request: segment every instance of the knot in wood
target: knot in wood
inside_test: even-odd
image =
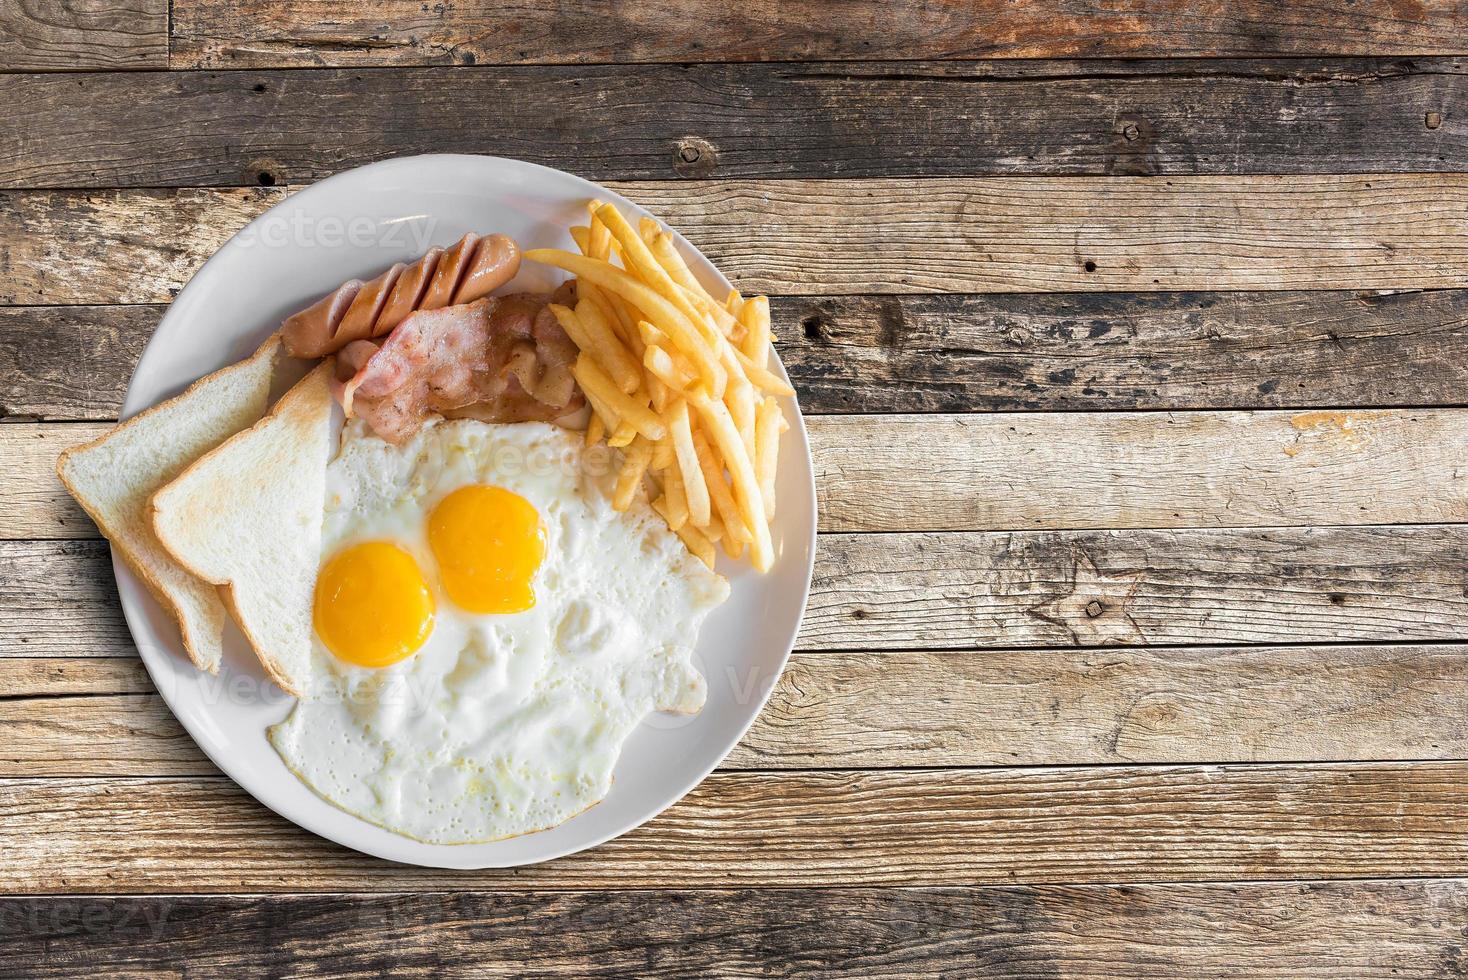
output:
[[[709,175],[716,169],[718,161],[717,149],[708,141],[698,137],[688,136],[678,141],[673,154],[673,165],[676,173],[684,177],[704,177]]]

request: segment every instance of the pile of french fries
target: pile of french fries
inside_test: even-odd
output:
[[[589,224],[570,229],[581,254],[551,249],[527,250],[524,258],[559,268],[577,277],[577,305],[550,307],[581,353],[572,370],[593,410],[586,436],[588,445],[603,441],[622,450],[623,461],[614,492],[613,506],[625,511],[642,485],[650,484],[651,504],[696,556],[713,568],[717,544],[736,560],[749,548],[752,566],[764,573],[775,560],[769,526],[775,511],[775,482],[780,436],[788,427],[777,398],[794,396],[794,390],[768,368],[772,338],[768,300],[764,295],[745,299],[736,290],[720,301],[706,291],[683,261],[668,232],[646,217],[635,230],[613,204],[591,201]]]

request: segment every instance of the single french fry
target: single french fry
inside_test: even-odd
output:
[[[629,507],[637,488],[641,483],[653,456],[653,443],[639,435],[624,449],[624,460],[614,488],[612,503],[615,510],[624,512]]]
[[[626,271],[615,267],[606,262],[554,249],[535,249],[524,252],[524,259],[557,267],[589,281],[614,295],[621,297],[639,309],[649,321],[668,334],[673,344],[687,355],[715,395],[721,397],[727,378],[717,356],[697,325],[670,302]]]
[[[651,439],[661,439],[666,433],[666,427],[662,421],[645,403],[622,391],[595,362],[589,355],[583,352],[572,367],[572,373],[588,397],[599,400],[621,420],[625,420],[638,432]],[[614,431],[616,426],[607,426]]]
[[[775,513],[775,481],[779,447],[779,439],[783,417],[778,403],[775,398],[766,396],[760,404],[756,412],[755,435],[756,452],[753,460],[763,502],[766,520],[773,520]]]
[[[576,310],[557,304],[550,304],[549,308],[567,334],[583,354],[590,357],[624,393],[630,394],[636,391],[643,379],[640,367],[592,304],[582,301]],[[581,312],[583,308],[589,315],[583,318]]]
[[[742,556],[746,542],[733,538],[726,534],[722,541],[725,552],[731,559],[737,560]]]
[[[662,346],[650,345],[645,348],[643,359],[643,365],[654,377],[672,391],[681,392],[687,389],[695,380],[692,375],[683,370]]]
[[[585,255],[590,255],[590,228],[586,226],[571,226],[569,230],[570,235],[577,246]]]
[[[638,434],[636,429],[624,419],[607,439],[607,445],[613,448],[622,448],[628,446]]]
[[[749,357],[739,349],[730,345],[733,356],[750,382],[769,393],[785,397],[794,396],[795,392],[793,388],[768,369]],[[768,353],[768,342],[764,346]]]
[[[716,551],[712,542],[702,532],[685,523],[673,529],[693,555],[703,561],[708,568],[713,569],[716,559]],[[668,509],[666,499],[660,498],[652,502],[652,508],[668,521]],[[669,527],[673,527],[670,520]]]
[[[767,367],[770,349],[771,333],[769,305],[768,298],[764,296],[755,296],[742,304],[739,319],[747,329],[742,342],[742,354],[759,369],[763,370]]]
[[[602,201],[594,200],[588,203],[588,210],[591,215],[590,234],[586,254],[595,259],[606,260],[610,254],[610,236],[605,226],[595,216],[596,209],[601,206]]]
[[[723,521],[726,535],[737,539],[741,542],[748,542],[752,538],[740,515],[725,477],[724,470],[707,441],[702,428],[695,428],[693,432],[694,446],[714,508]]]
[[[644,241],[650,244],[661,231],[657,221],[649,217],[643,217],[639,219],[638,228],[640,234]]]
[[[670,438],[664,438],[656,442],[654,446],[651,468],[656,472],[660,472],[674,466],[676,462],[676,456]]]
[[[728,408],[736,428],[750,458],[753,459],[756,450],[755,437],[755,414],[758,401],[754,387],[742,378],[732,378],[726,391],[724,401]]]
[[[687,523],[689,516],[688,504],[680,471],[675,460],[674,464],[662,472],[664,496],[668,510],[669,525],[675,531]]]
[[[690,400],[699,413],[701,426],[707,433],[729,469],[733,493],[742,517],[752,533],[751,551],[753,565],[759,572],[767,571],[773,564],[773,548],[757,478],[749,454],[728,410],[722,401],[716,400],[700,388],[696,387],[690,394]]]
[[[602,420],[604,432],[614,432],[618,427],[620,420],[617,413],[590,391],[584,391],[586,398],[592,409],[594,415]]]
[[[732,315],[738,318],[741,312],[744,301],[738,290],[731,290],[725,300],[724,305]]]
[[[693,441],[687,402],[679,397],[670,405],[666,420],[677,462],[689,518],[694,525],[702,527],[710,523],[711,507],[709,492]]]
[[[589,420],[585,435],[585,445],[589,447],[593,446],[601,440],[605,433],[605,424],[601,416],[593,412]]]

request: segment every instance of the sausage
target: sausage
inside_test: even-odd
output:
[[[412,312],[471,302],[486,295],[513,279],[519,269],[520,251],[514,240],[497,233],[482,238],[470,232],[448,250],[435,247],[411,265],[399,263],[370,281],[350,280],[317,302],[282,321],[282,336],[287,352],[296,357],[315,358],[334,353],[349,344],[389,333]]]

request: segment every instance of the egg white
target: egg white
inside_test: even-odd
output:
[[[323,560],[343,547],[367,540],[391,540],[414,555],[434,591],[437,610],[432,635],[414,655],[386,669],[360,668],[336,658],[316,639],[312,657],[313,693],[268,735],[287,766],[325,800],[384,828],[425,842],[450,844],[484,842],[555,826],[606,797],[623,742],[650,711],[697,712],[705,701],[705,680],[690,662],[700,623],[728,594],[728,583],[695,560],[640,496],[626,513],[610,507],[617,455],[604,447],[585,449],[579,434],[541,423],[498,425],[461,420],[432,422],[401,448],[377,439],[355,422],[344,430],[342,448],[328,468]],[[534,580],[535,606],[527,612],[477,616],[460,610],[443,593],[426,537],[427,514],[449,492],[479,482],[519,493],[537,508],[546,534],[546,557]]]

